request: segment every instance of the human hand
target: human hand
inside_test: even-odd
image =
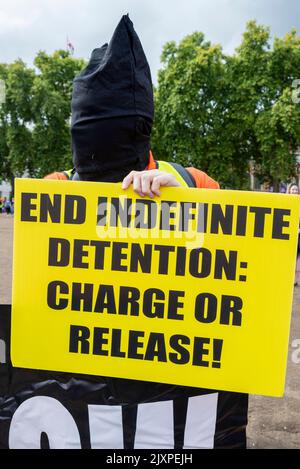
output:
[[[123,180],[122,185],[122,189],[126,189],[132,184],[133,186],[133,190],[138,193],[141,197],[145,196],[154,197],[154,195],[160,196],[161,194],[160,190],[159,190],[161,186],[172,187],[179,187],[180,185],[175,176],[169,173],[155,169],[151,170],[139,171],[131,171]]]

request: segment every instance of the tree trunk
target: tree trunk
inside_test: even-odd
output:
[[[273,178],[273,192],[279,192],[279,188],[280,180],[277,178]]]
[[[11,200],[14,196],[14,184],[15,176],[12,174],[10,177],[10,182],[9,180],[11,187]]]

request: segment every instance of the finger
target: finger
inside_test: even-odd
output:
[[[136,173],[136,171],[132,171],[123,179],[122,184],[122,189],[126,189],[132,184],[134,176]]]
[[[159,190],[161,186],[172,187],[180,186],[180,185],[176,179],[171,175],[166,173],[161,173],[161,174],[153,178],[153,181],[151,187],[152,192],[160,196],[161,194],[160,190]]]
[[[141,175],[141,189],[143,194],[148,196],[153,197],[153,193],[152,193],[150,188],[152,180],[152,176],[146,173],[145,173]]]
[[[143,196],[141,185],[141,173],[135,173],[133,177],[133,190],[136,192],[141,196]]]
[[[151,191],[155,194],[159,196],[161,195],[160,187],[165,184],[164,183],[165,179],[166,179],[165,176],[161,175],[154,177],[151,186]]]

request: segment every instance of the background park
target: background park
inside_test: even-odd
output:
[[[294,28],[282,37],[271,38],[270,28],[253,20],[247,23],[240,43],[232,55],[225,54],[221,45],[211,43],[202,32],[191,33],[178,42],[170,41],[164,45],[161,54],[161,67],[158,72],[155,88],[155,119],[152,137],[152,149],[156,159],[174,161],[203,170],[219,182],[223,189],[259,189],[263,186],[275,191],[284,191],[286,183],[293,181],[299,183],[300,171],[300,82],[298,78],[300,66],[300,37]],[[57,50],[50,54],[40,50],[34,58],[33,66],[29,66],[20,58],[11,63],[0,63],[0,79],[2,83],[2,104],[0,110],[0,178],[13,184],[14,178],[25,175],[32,177],[43,177],[49,172],[72,168],[72,161],[70,143],[70,104],[73,78],[86,66],[87,59],[75,58],[71,44],[64,49]]]

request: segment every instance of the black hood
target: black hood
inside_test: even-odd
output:
[[[87,67],[74,79],[71,105],[72,109],[71,133],[72,137],[73,162],[80,179],[103,180],[122,180],[123,175],[133,169],[140,170],[145,168],[148,162],[150,146],[150,138],[154,114],[152,79],[149,66],[140,41],[127,14],[121,18],[109,44],[105,44],[100,48],[94,49]]]

